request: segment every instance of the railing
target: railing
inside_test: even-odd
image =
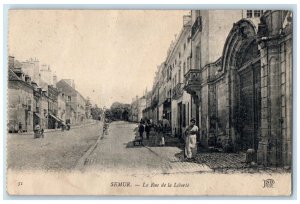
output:
[[[201,16],[198,16],[192,27],[191,32],[191,36],[193,37],[199,29],[200,33],[202,30],[202,20]]]
[[[200,70],[198,69],[190,69],[185,75],[185,84],[186,86],[192,84],[200,84],[201,82],[200,74]]]
[[[200,72],[201,74],[200,70],[196,69],[190,69],[185,75],[185,84],[184,88],[187,92],[191,94],[191,93],[196,91],[196,90],[200,89],[201,83],[201,79]]]
[[[173,99],[177,99],[182,96],[183,92],[183,83],[179,83],[174,87],[172,97]]]

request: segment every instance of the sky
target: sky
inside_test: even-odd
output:
[[[166,59],[168,49],[172,40],[175,40],[175,35],[179,33],[183,24],[183,15],[189,14],[188,10],[177,11],[173,10],[145,10],[55,10],[10,10],[9,15],[8,54],[14,56],[16,60],[23,61],[32,58],[37,58],[41,64],[48,64],[52,70],[56,73],[58,80],[63,78],[74,79],[76,89],[85,97],[90,97],[92,104],[109,107],[114,102],[131,103],[135,95],[142,96],[146,88],[151,89],[157,67]]]

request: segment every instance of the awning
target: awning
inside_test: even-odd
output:
[[[40,118],[41,118],[39,114],[37,113],[35,113],[36,116]]]
[[[51,114],[49,114],[50,116],[59,122],[63,122],[64,121],[55,116]]]

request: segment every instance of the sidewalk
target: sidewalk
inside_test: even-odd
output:
[[[96,119],[95,121],[94,121],[90,123],[81,124],[77,125],[71,125],[71,129],[74,129],[84,127],[91,125],[93,125],[97,123]],[[35,133],[32,131],[28,131],[30,132],[16,133],[7,133],[9,134],[28,135],[32,135]],[[44,129],[45,134],[46,133],[50,132],[61,131],[61,128],[57,128],[59,129]],[[67,131],[66,129],[65,131]]]
[[[143,142],[144,146],[153,147],[160,146],[161,139],[161,135],[164,133],[158,133],[154,131],[151,131],[150,133],[149,140],[145,138],[144,137]],[[175,137],[169,136],[171,135],[164,135],[165,145],[163,146],[176,147],[184,147],[184,144],[180,143],[179,139]]]
[[[252,168],[253,169],[249,164],[245,163],[246,157],[245,153],[224,153],[222,152],[218,153],[214,152],[210,153],[204,152],[198,152],[198,154],[196,155],[194,160],[188,162],[191,162],[199,164],[204,164],[208,166],[210,168],[215,171],[228,171],[229,169],[234,170],[247,170],[247,171]],[[165,146],[160,148],[175,147],[179,147],[182,151],[182,152],[175,155],[174,155],[178,160],[183,161],[184,161],[184,156],[183,152],[184,150],[184,143],[180,142],[179,138],[176,138],[171,136],[165,135]],[[144,146],[149,147],[159,147],[160,145],[160,138],[161,138],[159,134],[163,134],[162,133],[158,133],[152,130],[149,140],[145,139],[143,141]]]

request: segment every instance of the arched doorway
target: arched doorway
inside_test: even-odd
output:
[[[239,57],[236,64],[237,68],[237,79],[236,83],[237,87],[236,92],[238,102],[236,108],[237,113],[236,115],[238,123],[237,126],[237,132],[239,136],[240,150],[246,150],[250,148],[257,150],[258,144],[258,136],[260,127],[261,109],[261,89],[260,64],[258,48],[257,44],[254,39],[250,44],[246,46],[242,49],[240,51]]]
[[[256,33],[255,26],[249,21],[243,19],[234,25],[226,40],[223,53],[223,69],[227,76],[228,92],[228,116],[227,133],[230,139],[232,139],[236,150],[240,150],[244,151],[250,148],[257,150],[261,119],[261,73],[260,54],[256,40]]]

